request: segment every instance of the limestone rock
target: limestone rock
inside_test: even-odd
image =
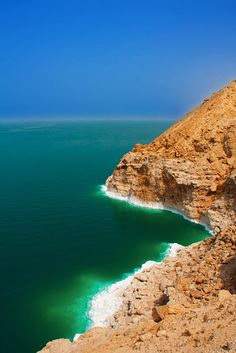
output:
[[[229,300],[231,300],[232,296],[230,292],[227,290],[223,290],[223,289],[219,291],[218,296],[220,302],[225,302]]]
[[[107,189],[127,197],[135,197],[144,202],[161,202],[168,208],[173,208],[181,211],[191,218],[205,223],[216,232],[222,229],[226,229],[236,224],[236,186],[235,182],[236,166],[236,81],[232,81],[229,85],[213,95],[175,124],[164,133],[149,144],[145,145],[137,144],[134,149],[123,157],[111,176],[107,180]]]

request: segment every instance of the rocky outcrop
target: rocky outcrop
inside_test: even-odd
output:
[[[204,241],[181,250],[177,256],[166,258],[162,264],[157,264],[134,277],[133,281],[123,294],[123,304],[119,311],[114,316],[110,326],[106,328],[94,328],[81,335],[76,342],[72,343],[68,340],[56,340],[48,343],[41,353],[112,353],[132,353],[136,352],[147,353],[208,353],[229,351],[236,352],[236,342],[235,337],[236,323],[236,230],[232,228],[230,232],[223,232]]]
[[[204,101],[201,105],[183,118],[150,144],[144,145],[137,144],[134,149],[123,157],[112,175],[107,181],[107,189],[129,198],[135,197],[145,202],[162,202],[164,206],[173,208],[183,212],[191,219],[202,221],[208,225],[216,232],[228,228],[236,223],[236,109],[236,81],[234,81],[220,91]]]
[[[147,145],[136,145],[133,150],[123,157],[112,175],[107,181],[108,190],[129,198],[136,198],[144,202],[158,202],[182,212],[192,219],[203,222],[210,226],[215,235],[208,239],[180,250],[176,257],[168,257],[160,264],[154,265],[137,274],[125,291],[121,293],[123,305],[111,318],[109,327],[90,329],[73,343],[68,340],[56,340],[48,343],[41,353],[130,353],[134,352],[149,353],[218,353],[228,351],[236,353],[236,212],[236,81],[233,82],[207,100],[151,143]]]

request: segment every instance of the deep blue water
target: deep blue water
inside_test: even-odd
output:
[[[112,172],[122,155],[131,149],[135,143],[148,143],[169,126],[171,122],[145,121],[76,121],[72,122],[32,122],[0,123],[0,238],[1,270],[1,302],[3,306],[1,325],[2,343],[2,352],[30,353],[39,350],[51,339],[62,337],[72,338],[76,332],[83,332],[89,323],[86,313],[89,301],[96,292],[106,284],[115,282],[147,261],[160,259],[168,244],[174,242],[186,245],[206,237],[207,233],[202,227],[185,220],[180,216],[167,212],[142,209],[104,196],[99,189]]]

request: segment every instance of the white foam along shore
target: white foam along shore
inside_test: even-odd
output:
[[[90,309],[88,315],[92,322],[91,327],[99,326],[100,327],[105,327],[109,325],[109,320],[114,313],[119,310],[119,309],[122,304],[122,295],[124,291],[130,284],[135,275],[143,271],[144,269],[149,268],[158,263],[154,261],[148,261],[142,265],[141,268],[137,269],[133,274],[129,275],[124,279],[109,286],[94,296],[90,304]],[[169,245],[168,249],[166,251],[165,256],[176,256],[177,252],[184,247],[176,243],[174,243]]]
[[[193,219],[189,217],[184,213],[177,209],[171,207],[162,203],[163,202],[145,202],[131,195],[127,196],[123,196],[117,192],[113,190],[108,190],[107,186],[106,185],[102,185],[101,187],[101,191],[107,196],[111,198],[123,201],[125,201],[135,206],[139,207],[152,209],[157,210],[169,211],[169,212],[180,215],[181,216],[185,219],[193,223],[195,223],[201,225],[211,234],[212,234],[212,230],[210,229],[209,225],[205,223],[195,219]]]
[[[135,270],[133,274],[130,274],[124,279],[106,287],[106,288],[96,294],[92,299],[89,306],[89,310],[87,314],[91,321],[90,328],[95,327],[105,327],[109,326],[110,320],[114,313],[118,311],[122,304],[122,295],[127,287],[130,285],[134,277],[145,269],[149,268],[153,266],[159,262],[153,261],[148,261],[142,265],[141,268]],[[177,243],[170,243],[165,253],[164,259],[167,256],[176,256],[179,250],[180,250],[184,247]],[[73,342],[77,340],[81,334],[80,333],[76,333],[73,339]]]
[[[118,311],[122,304],[122,295],[125,290],[130,284],[135,275],[143,271],[144,269],[149,268],[158,263],[154,261],[146,261],[139,269],[135,270],[133,274],[128,275],[126,278],[111,285],[96,294],[91,301],[89,306],[88,317],[90,318],[91,322],[90,328],[95,327],[105,327],[109,326],[110,319],[114,313]],[[186,215],[179,211],[166,206],[159,202],[143,202],[133,196],[125,197],[114,191],[108,190],[106,185],[102,185],[101,189],[104,194],[112,198],[128,202],[136,206],[144,208],[149,208],[159,210],[166,210],[180,215],[186,219],[192,222],[200,224],[201,223],[186,216]],[[164,257],[170,256],[174,257],[183,246],[177,243],[171,243],[167,249]],[[78,339],[80,335],[78,332],[74,337],[74,341]],[[201,224],[207,229],[210,233],[210,231],[205,224]]]

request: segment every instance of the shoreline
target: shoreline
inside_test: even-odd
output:
[[[90,307],[87,313],[89,318],[92,322],[89,328],[98,327],[106,327],[110,326],[110,320],[115,313],[119,310],[122,304],[122,296],[123,292],[131,283],[135,276],[141,273],[145,270],[150,269],[155,265],[160,264],[164,261],[166,257],[175,257],[181,249],[186,248],[178,243],[169,243],[167,249],[163,253],[163,257],[161,261],[148,260],[138,268],[134,269],[133,273],[128,273],[127,276],[124,273],[124,278],[106,287],[100,291],[94,296],[90,302]]]
[[[187,350],[192,353],[201,353],[204,346],[204,352],[211,353],[220,349],[227,341],[231,347],[235,347],[235,322],[233,314],[236,308],[236,296],[232,282],[229,282],[234,269],[228,259],[232,258],[235,250],[236,239],[229,233],[214,236],[182,248],[175,257],[165,257],[161,263],[154,263],[151,267],[144,269],[138,274],[134,275],[131,282],[122,295],[123,302],[121,307],[113,316],[109,326],[91,328],[81,335],[77,334],[72,342],[68,339],[59,339],[48,342],[41,352],[49,353],[65,351],[69,353],[76,352],[87,353],[91,352],[106,353],[114,352],[125,353],[132,353],[137,349],[144,353],[155,353],[158,346],[161,353],[167,353],[176,351],[183,353]],[[224,268],[222,273],[222,263]]]
[[[161,265],[164,260],[168,257],[175,257],[181,249],[187,248],[199,242],[195,242],[186,247],[183,246],[177,243],[169,243],[167,248],[164,253],[161,261],[156,261],[148,260],[138,268],[134,269],[133,273],[124,274],[124,278],[107,286],[93,296],[89,303],[86,314],[91,322],[88,328],[89,329],[101,327],[102,328],[111,326],[111,322],[114,314],[119,311],[123,304],[122,297],[123,293],[130,285],[135,276],[142,273],[146,269],[150,269],[157,264]],[[196,220],[189,218],[182,212],[164,205],[162,203],[154,202],[143,202],[134,197],[125,197],[114,191],[109,191],[106,185],[100,185],[100,189],[105,196],[114,199],[127,202],[132,205],[137,207],[146,208],[157,210],[169,211],[170,212],[181,216],[188,221],[203,226],[209,234],[210,236],[213,235],[212,230],[205,224]],[[78,339],[81,333],[76,333],[73,339],[74,343]]]
[[[93,328],[101,328],[110,327],[112,319],[114,314],[119,311],[123,304],[122,297],[125,290],[130,286],[133,279],[144,271],[152,268],[157,265],[161,265],[164,260],[168,257],[174,258],[180,250],[186,248],[180,244],[176,243],[168,243],[167,248],[162,254],[160,261],[149,260],[144,263],[139,267],[135,268],[133,272],[123,274],[123,278],[113,283],[108,285],[104,288],[98,291],[90,300],[88,304],[88,310],[86,311],[86,315],[91,322],[85,332]],[[82,333],[75,333],[72,341],[75,342],[84,332]]]
[[[103,194],[113,199],[119,200],[121,201],[125,201],[134,206],[142,208],[157,210],[163,211],[167,211],[181,216],[186,220],[199,225],[203,226],[210,235],[213,235],[213,231],[210,226],[210,225],[202,221],[194,219],[189,217],[183,212],[164,204],[161,202],[144,202],[137,198],[131,195],[132,196],[122,196],[122,195],[115,191],[108,190],[107,185],[101,185],[100,188]]]

